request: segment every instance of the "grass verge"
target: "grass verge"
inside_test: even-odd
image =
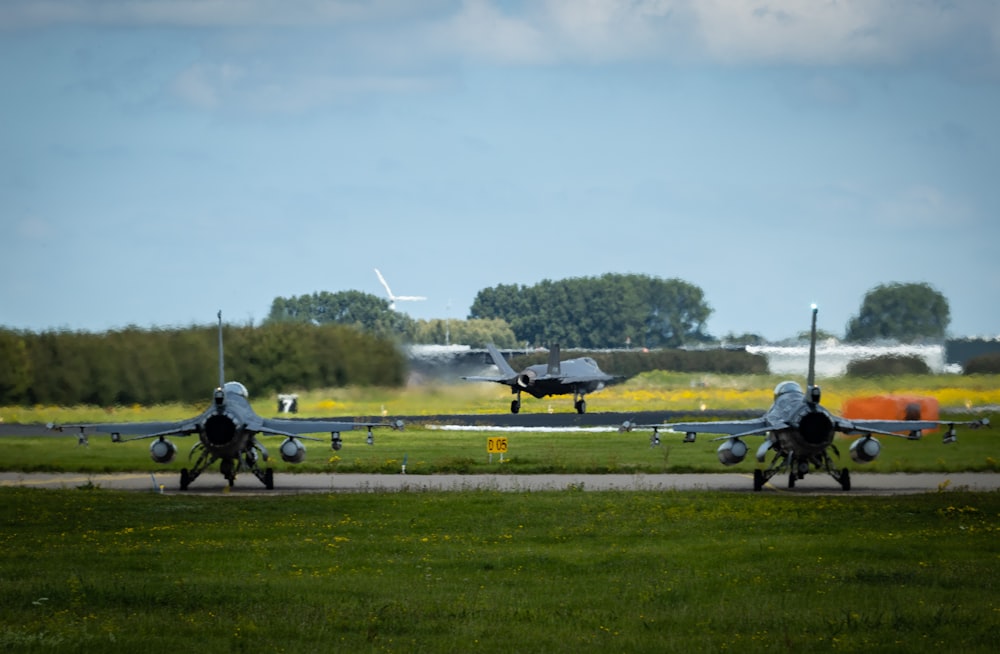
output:
[[[952,492],[896,497],[844,497],[681,492],[401,493],[251,497],[168,496],[107,491],[0,489],[0,584],[0,649],[22,652],[173,652],[182,651],[277,652],[744,651],[994,651],[1000,604],[997,534],[1000,527],[1000,494]]]

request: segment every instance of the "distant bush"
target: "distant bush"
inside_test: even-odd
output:
[[[707,372],[723,374],[768,374],[767,357],[740,350],[710,349],[704,350],[658,349],[649,351],[635,350],[623,350],[608,352],[597,352],[563,351],[561,360],[589,356],[595,360],[602,371],[614,375],[633,376],[650,370],[665,370],[675,372]],[[542,352],[513,357],[510,364],[516,371],[531,365],[548,362],[548,353]]]
[[[972,358],[967,361],[964,367],[964,374],[970,375],[973,374],[1000,374],[1000,353],[995,352],[979,355]]]
[[[197,402],[208,398],[218,379],[217,330],[213,327],[193,327],[186,329],[162,329],[144,330],[133,327],[101,333],[50,331],[39,333],[0,331],[0,365],[6,372],[0,375],[0,405],[150,405],[171,402]],[[400,386],[405,382],[406,360],[393,341],[343,325],[278,322],[259,326],[224,325],[226,379],[242,381],[255,395],[266,395],[285,390],[354,386]]]
[[[930,374],[931,370],[924,360],[916,356],[884,355],[850,362],[847,367],[846,376],[853,377],[897,376]]]

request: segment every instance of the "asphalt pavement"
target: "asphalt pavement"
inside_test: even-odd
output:
[[[208,471],[184,491],[179,491],[179,479],[177,473],[42,473],[0,472],[0,487],[22,487],[56,489],[91,488],[172,494],[196,494],[236,496],[312,493],[467,491],[533,492],[546,491],[702,491],[754,492],[752,475],[740,473],[640,474],[476,474],[472,475],[452,474],[424,475],[343,473],[278,473],[274,475],[275,490],[269,491],[253,476],[246,474],[238,476],[232,488],[218,472]],[[852,490],[845,493],[835,481],[825,474],[811,474],[798,481],[794,489],[787,489],[784,481],[766,484],[762,493],[854,495],[891,495],[960,490],[993,491],[1000,489],[1000,473],[860,473],[852,471]]]

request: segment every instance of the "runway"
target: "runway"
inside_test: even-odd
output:
[[[457,474],[424,475],[341,473],[303,474],[275,474],[275,490],[267,491],[252,475],[240,475],[231,489],[220,475],[208,473],[194,482],[187,491],[180,491],[176,473],[118,473],[114,474],[1,472],[0,487],[18,487],[56,489],[90,488],[183,495],[257,496],[306,493],[341,493],[465,491],[535,492],[552,491],[715,491],[753,493],[752,475],[740,473],[660,474],[542,474],[532,475],[498,474],[465,475]],[[1000,473],[856,473],[852,470],[852,490],[846,493],[827,475],[814,474],[796,482],[795,489],[787,489],[784,481],[766,485],[762,492],[792,495],[890,495],[962,490],[982,492],[1000,490]]]

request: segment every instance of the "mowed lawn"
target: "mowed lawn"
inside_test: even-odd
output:
[[[767,652],[779,651],[994,652],[1000,619],[1000,493],[950,492],[895,497],[689,492],[546,492],[364,493],[289,496],[167,495],[77,489],[57,491],[0,488],[0,650],[23,652]]]

